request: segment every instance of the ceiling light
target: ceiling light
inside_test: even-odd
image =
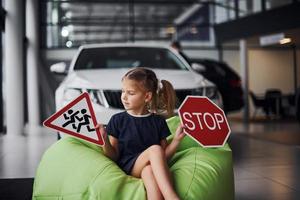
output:
[[[70,48],[71,48],[73,44],[72,41],[67,41],[66,44],[67,47]]]
[[[277,44],[279,43],[279,41],[285,38],[284,33],[274,33],[276,34],[271,34],[263,36],[260,37],[259,40],[261,46],[265,46]]]
[[[72,14],[73,15],[71,11],[69,11],[65,13],[65,17],[69,19],[72,18]]]
[[[69,31],[66,29],[62,29],[61,34],[63,37],[67,37],[69,35]]]
[[[197,28],[193,26],[193,27],[190,28],[190,33],[195,34],[199,33],[198,32]]]
[[[284,38],[280,40],[279,43],[282,44],[290,43],[292,41],[291,38]]]
[[[169,34],[174,34],[176,31],[174,27],[167,27],[166,29],[166,33]]]

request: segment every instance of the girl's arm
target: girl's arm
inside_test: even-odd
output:
[[[161,145],[165,150],[165,154],[167,159],[171,158],[174,154],[175,153],[178,146],[181,140],[184,138],[185,134],[183,131],[183,126],[181,125],[179,125],[177,129],[174,137],[171,143],[168,146],[166,139],[165,139],[161,141]]]
[[[103,150],[105,155],[111,159],[112,160],[116,162],[118,158],[119,154],[118,149],[118,139],[112,136],[108,136],[106,131],[102,124],[99,124],[95,127],[100,129],[100,133],[101,133],[104,140]]]

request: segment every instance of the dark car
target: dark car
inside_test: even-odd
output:
[[[201,74],[217,86],[223,98],[224,112],[227,113],[240,110],[244,106],[243,95],[243,91],[241,85],[241,80],[238,74],[230,67],[226,63],[213,60],[209,59],[189,59],[189,63],[196,63],[200,66],[192,68],[196,71]]]

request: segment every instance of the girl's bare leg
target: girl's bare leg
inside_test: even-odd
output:
[[[141,173],[141,177],[144,183],[147,193],[147,199],[150,200],[163,200],[163,197],[161,192],[158,186],[153,173],[152,169],[150,165],[148,165],[144,167]]]
[[[141,177],[142,170],[148,165],[150,165],[154,176],[158,186],[165,200],[179,200],[179,198],[174,189],[172,185],[166,161],[164,149],[159,145],[153,145],[147,149],[142,153],[140,155],[136,161],[133,168],[131,172],[131,175],[139,178]]]

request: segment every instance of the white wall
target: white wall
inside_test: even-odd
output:
[[[235,50],[227,50],[223,51],[223,60],[230,66],[239,74],[241,74],[240,61],[240,56],[239,51]]]
[[[264,93],[266,89],[275,88],[280,89],[284,93],[294,93],[294,76],[293,55],[293,51],[283,50],[249,50],[249,85],[250,89],[257,93]]]
[[[196,58],[203,58],[218,59],[218,52],[215,50],[184,50],[184,53],[189,56],[187,57]]]

